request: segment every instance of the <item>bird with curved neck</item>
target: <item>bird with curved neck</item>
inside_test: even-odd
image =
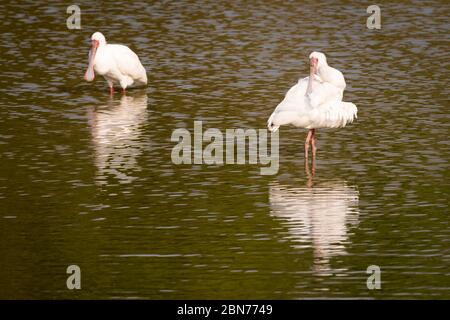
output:
[[[124,94],[127,87],[134,85],[142,86],[147,84],[147,78],[146,71],[138,57],[131,49],[124,45],[114,44],[108,44],[103,34],[99,32],[95,32],[91,37],[91,48],[89,52],[89,63],[84,78],[87,81],[93,81],[96,74],[101,75],[107,80],[111,96],[114,92],[114,85],[119,84]]]
[[[343,90],[345,90],[346,84],[343,74],[338,70],[328,65],[327,60],[325,54],[318,52],[312,52],[309,57],[310,61],[310,75],[314,79],[320,82],[327,82]]]
[[[352,122],[357,116],[357,108],[353,103],[347,102],[342,102],[343,94],[346,84],[343,74],[338,70],[328,65],[325,54],[318,52],[313,52],[309,55],[310,73],[308,77],[301,79],[287,92],[283,101],[279,104],[271,115],[268,120],[268,129],[273,132],[277,130],[280,126],[289,124],[299,127],[308,129],[308,133],[305,141],[305,157],[308,158],[309,150],[310,145],[311,145],[314,158],[316,155],[316,149],[315,129],[322,128],[336,128],[343,127]]]

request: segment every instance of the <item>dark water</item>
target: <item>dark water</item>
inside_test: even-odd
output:
[[[2,75],[0,79],[0,255],[0,298],[277,298],[450,298],[449,173],[449,26],[450,7],[447,1],[405,1],[395,4],[381,4],[382,30],[366,29],[367,2],[345,1],[339,4],[315,1],[297,2],[216,1],[192,3],[166,1],[145,5],[116,2],[112,5],[78,1],[82,11],[81,30],[66,29],[66,5],[19,1],[1,5],[0,35]],[[274,176],[261,176],[258,165],[173,165],[170,155],[175,143],[170,140],[174,128],[193,128],[193,120],[203,120],[203,128],[265,128],[266,120],[289,87],[308,72],[307,55],[315,49],[327,53],[329,63],[344,72],[348,85],[344,100],[357,104],[359,120],[342,130],[318,130],[318,156],[314,171],[304,165],[303,142],[305,132],[291,126],[280,129],[280,171]],[[118,92],[111,100],[105,81],[98,77],[93,85],[82,81],[91,33],[101,30],[111,43],[125,43],[138,53],[149,74],[149,88],[130,90],[125,98]],[[72,264],[81,266],[82,290],[71,291],[66,288],[66,267]],[[368,290],[366,268],[372,264],[381,267],[382,290]]]

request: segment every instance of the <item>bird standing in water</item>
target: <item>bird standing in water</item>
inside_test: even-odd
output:
[[[343,74],[338,70],[328,65],[325,54],[318,52],[314,52],[309,55],[310,63],[310,73],[309,77],[301,79],[287,93],[284,99],[276,108],[268,120],[268,129],[273,132],[277,130],[282,125],[286,125],[290,124],[299,127],[309,129],[305,142],[305,158],[308,158],[310,143],[311,145],[314,158],[316,154],[316,149],[315,129],[322,128],[336,128],[343,127],[352,122],[357,116],[357,107],[352,103],[342,101],[343,96],[343,92],[346,86],[345,80]]]
[[[84,77],[85,81],[93,81],[96,73],[103,76],[107,80],[111,96],[114,92],[114,84],[119,84],[121,87],[124,94],[127,87],[134,85],[147,85],[147,79],[146,71],[138,57],[131,49],[124,45],[114,44],[108,44],[103,34],[99,32],[95,32],[91,37],[91,48],[89,52],[89,62],[87,70]]]

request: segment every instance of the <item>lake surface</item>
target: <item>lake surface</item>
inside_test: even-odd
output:
[[[1,5],[0,33],[2,76],[0,80],[0,298],[106,298],[192,299],[419,298],[450,299],[449,168],[449,73],[450,7],[447,1],[402,1],[397,4],[380,3],[382,30],[367,30],[367,2],[281,2],[211,1],[194,3],[163,1],[147,5],[116,1],[113,5],[77,1],[81,9],[81,30],[66,29],[66,5],[19,1]],[[318,154],[314,168],[304,163],[303,146],[306,130],[287,126],[280,129],[280,167],[277,175],[260,175],[260,164],[176,165],[171,162],[172,132],[179,127],[193,131],[194,121],[203,121],[203,129],[265,128],[267,119],[288,89],[309,72],[307,55],[314,50],[326,52],[329,64],[343,71],[348,85],[343,100],[354,102],[359,109],[357,121],[342,130],[317,130]],[[83,82],[90,36],[94,31],[102,31],[110,43],[125,43],[138,53],[149,75],[149,87],[109,96],[106,82],[99,76],[94,83]],[[75,264],[81,268],[81,290],[66,289],[66,267]],[[381,290],[368,290],[366,269],[373,264],[381,268]]]

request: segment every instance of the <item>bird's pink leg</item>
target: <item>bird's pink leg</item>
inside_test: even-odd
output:
[[[109,92],[112,97],[114,94],[114,90],[113,86],[109,86]]]
[[[312,131],[311,128],[308,132],[305,142],[305,158],[309,158],[308,157],[309,146],[312,134]]]
[[[313,155],[313,159],[315,159],[316,155],[316,151],[317,149],[315,143],[315,129],[311,129],[312,133],[311,138],[311,143]]]

